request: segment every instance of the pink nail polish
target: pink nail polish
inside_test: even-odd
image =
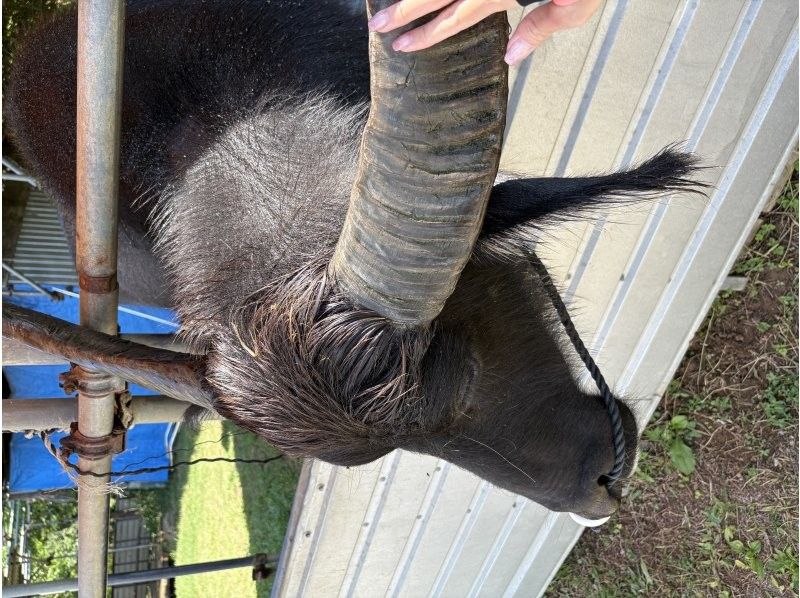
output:
[[[402,51],[406,49],[412,45],[413,41],[411,37],[406,35],[402,35],[393,42],[392,46],[395,51]]]
[[[514,65],[526,57],[531,52],[532,48],[529,44],[521,40],[515,40],[507,49],[504,59],[507,64]]]
[[[386,26],[389,20],[389,16],[382,10],[374,15],[368,22],[368,29],[371,31],[379,31],[385,26]]]

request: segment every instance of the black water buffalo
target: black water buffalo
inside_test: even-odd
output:
[[[288,453],[350,466],[369,462],[397,448],[439,456],[555,510],[601,518],[618,506],[618,485],[603,483],[614,462],[611,423],[599,395],[581,389],[574,376],[576,360],[532,262],[532,244],[546,224],[589,216],[595,208],[691,186],[692,158],[670,148],[629,171],[606,176],[510,180],[494,186],[504,126],[507,85],[503,55],[507,34],[505,15],[497,15],[429,50],[413,54],[395,54],[388,45],[395,35],[368,37],[365,14],[351,3],[247,0],[131,1],[127,8],[120,180],[120,292],[126,300],[173,306],[180,316],[184,335],[204,357],[169,356],[73,328],[47,347],[77,362],[92,364],[210,407]],[[69,11],[36,27],[14,60],[5,113],[19,151],[59,206],[67,232],[74,237],[76,14]],[[638,435],[632,413],[620,401],[626,451],[623,476],[630,474]]]

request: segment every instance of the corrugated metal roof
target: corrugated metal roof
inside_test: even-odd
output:
[[[21,231],[16,245],[14,257],[8,260],[13,267],[39,284],[52,285],[60,287],[79,285],[73,259],[55,206],[40,189],[31,189],[23,218]],[[11,282],[15,282],[12,276]]]

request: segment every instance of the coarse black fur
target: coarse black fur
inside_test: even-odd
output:
[[[526,256],[543,225],[588,214],[607,205],[689,188],[694,159],[670,147],[637,168],[607,176],[515,180],[496,185],[474,255],[441,314],[429,328],[403,329],[349,301],[339,290],[327,266],[344,219],[369,96],[365,17],[347,3],[274,1],[129,1],[126,34],[123,113],[119,281],[126,298],[176,307],[188,338],[208,352],[207,375],[220,413],[291,454],[313,456],[344,465],[366,463],[398,447],[440,456],[552,508],[601,517],[614,509],[617,500],[596,483],[613,461],[607,415],[599,398],[580,389],[552,309]],[[39,26],[15,60],[5,113],[17,144],[31,168],[58,203],[69,235],[74,235],[75,14],[69,13]],[[637,432],[631,412],[622,405],[630,470]]]
[[[126,4],[120,179],[120,252],[119,277],[124,299],[168,305],[171,301],[163,269],[153,253],[154,230],[147,224],[154,200],[179,183],[186,172],[231,125],[271,109],[274,99],[327,94],[341,105],[362,106],[368,99],[367,36],[364,15],[352,10],[353,1],[320,2],[310,11],[303,0],[281,0],[269,3],[261,0],[132,0]],[[59,203],[68,237],[74,236],[74,209],[76,126],[77,12],[74,8],[39,22],[17,53],[5,97],[4,111],[10,133],[29,168],[41,178],[46,191]]]

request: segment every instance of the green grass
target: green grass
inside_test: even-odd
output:
[[[282,545],[299,471],[299,463],[285,459],[268,464],[203,463],[176,469],[167,492],[167,502],[177,513],[177,537],[172,553],[175,564],[179,565],[246,556],[257,553],[278,554]],[[278,453],[252,434],[242,431],[227,422],[206,422],[198,431],[182,430],[175,444],[176,460],[182,461],[204,457],[268,458]],[[209,596],[245,598],[252,596],[269,596],[273,579],[253,582],[248,568],[176,578],[176,593],[178,598]]]

